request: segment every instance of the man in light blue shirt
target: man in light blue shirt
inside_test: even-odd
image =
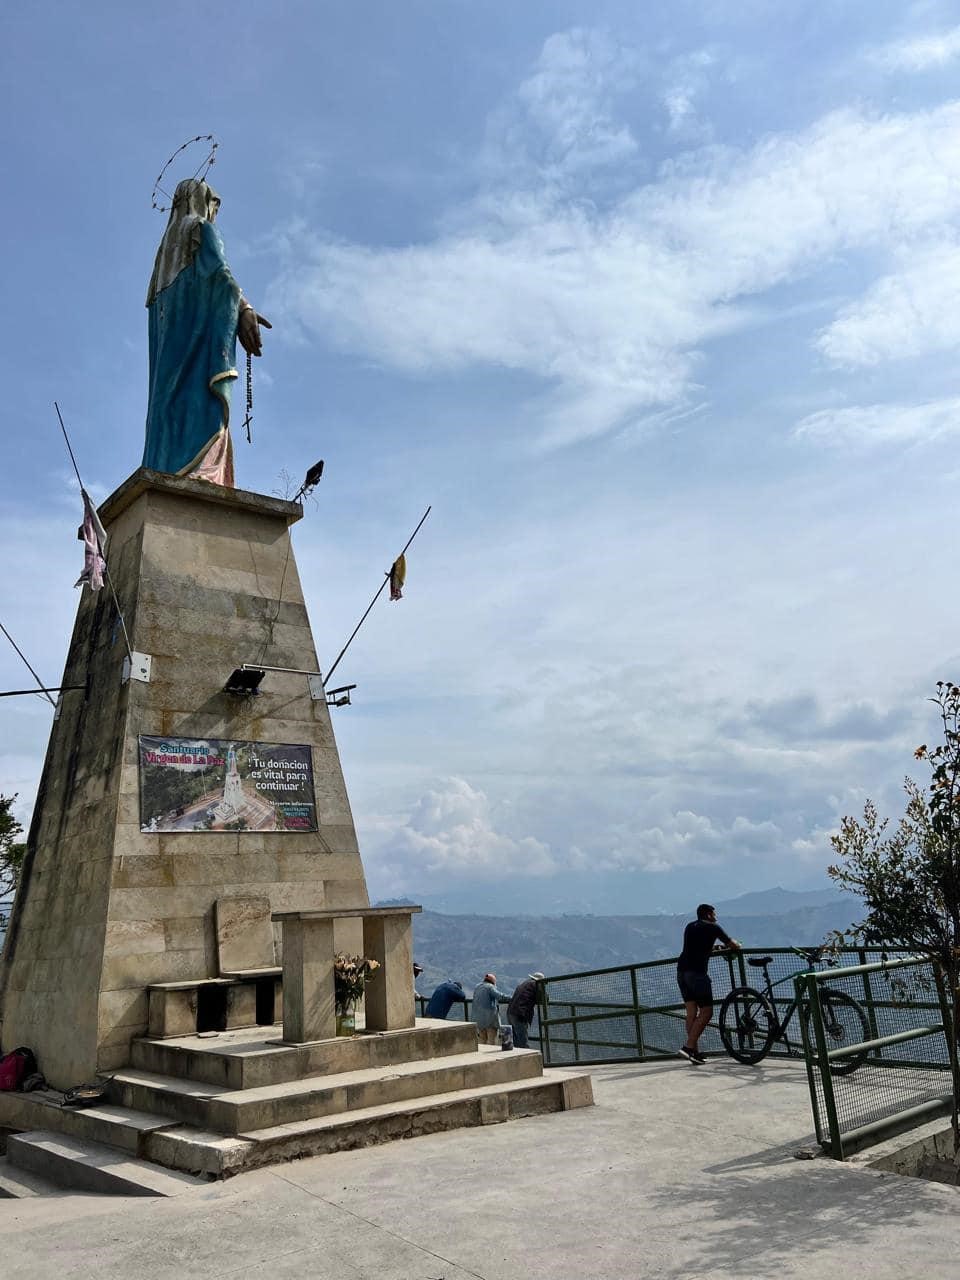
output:
[[[497,1044],[500,1025],[498,1004],[510,1002],[511,994],[500,991],[496,985],[496,976],[491,973],[486,973],[482,982],[473,990],[471,1016],[478,1029],[479,1043]]]

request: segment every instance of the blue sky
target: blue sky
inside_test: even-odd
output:
[[[270,494],[322,456],[327,474],[294,538],[322,666],[327,667],[428,502],[434,509],[413,550],[404,602],[378,606],[336,676],[360,688],[334,720],[372,892],[459,911],[673,911],[767,885],[820,886],[838,819],[870,797],[894,811],[915,744],[934,737],[928,698],[937,679],[959,677],[956,516],[960,311],[960,8],[944,3],[466,3],[28,5],[0,16],[6,193],[0,217],[4,245],[2,522],[9,584],[1,620],[47,680],[59,677],[76,606],[78,502],[51,403],[60,400],[89,489],[103,498],[140,463],[146,391],[146,286],[165,219],[149,208],[154,176],[183,138],[213,131],[221,143],[213,173],[228,258],[246,293],[275,324],[257,371],[254,443],[237,442],[239,484]],[[0,787],[29,811],[49,729],[49,707],[38,698],[4,700]],[[25,673],[9,646],[0,650],[2,688],[25,687]]]

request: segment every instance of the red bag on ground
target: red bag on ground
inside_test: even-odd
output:
[[[14,1050],[0,1058],[0,1091],[16,1091],[20,1089],[23,1081],[29,1075],[36,1072],[37,1066],[35,1056],[29,1048],[21,1047]]]

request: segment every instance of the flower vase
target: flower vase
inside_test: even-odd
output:
[[[336,1012],[336,1036],[352,1036],[355,1032],[356,1005],[350,1005],[343,1009]]]

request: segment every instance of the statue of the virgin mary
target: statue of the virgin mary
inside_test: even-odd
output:
[[[154,470],[201,479],[228,486],[234,485],[233,453],[230,435],[230,402],[232,386],[238,375],[235,365],[237,337],[248,354],[261,355],[260,324],[271,327],[245,299],[226,262],[222,239],[213,225],[221,202],[216,192],[203,180],[188,179],[177,185],[166,230],[158,250],[146,302],[149,315],[149,393],[143,466]]]

